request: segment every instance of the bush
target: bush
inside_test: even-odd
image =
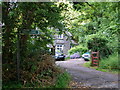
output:
[[[117,70],[118,69],[119,71],[120,67],[120,66],[118,62],[118,53],[115,53],[111,55],[107,58],[103,58],[101,59],[99,68],[106,69],[111,69],[109,70],[116,69]]]
[[[83,47],[82,45],[77,45],[79,46],[76,46],[70,49],[68,52],[70,55],[75,53],[79,52],[80,56],[81,55],[86,52],[88,51],[87,47]]]
[[[21,65],[20,70],[20,80],[21,86],[22,87],[44,87],[54,85],[55,81],[57,75],[60,74],[61,70],[55,66],[55,64],[54,60],[51,55],[50,55],[47,53],[40,52],[36,52],[35,54],[30,55],[22,61],[20,67]],[[17,77],[16,68],[11,66],[15,66],[11,63],[11,65],[7,64],[4,64],[3,67],[3,82],[4,88],[14,88],[15,86],[13,82],[12,84],[12,81],[17,81]],[[9,82],[11,82],[11,85],[10,87]],[[18,86],[15,87],[19,87],[20,85]]]
[[[22,82],[26,81],[27,82],[23,85],[26,87],[28,87],[29,85],[29,83],[31,83],[30,86],[36,87],[44,87],[53,85],[55,83],[54,81],[57,74],[60,73],[59,69],[55,66],[54,59],[50,55],[46,53],[42,54],[43,53],[37,53],[37,54],[33,56],[30,58],[29,57],[25,60],[24,60],[23,64],[23,68],[21,74],[21,78]]]
[[[108,57],[112,52],[112,51],[107,45],[108,41],[104,38],[98,37],[94,36],[96,37],[89,38],[87,42],[88,46],[88,50],[89,49],[92,51],[96,51],[94,52],[99,51],[100,52],[100,56],[101,58],[104,57]]]

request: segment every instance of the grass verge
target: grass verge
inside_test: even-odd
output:
[[[9,88],[22,88],[22,84],[21,83],[13,82],[7,82],[7,83],[2,85],[2,88],[6,89]]]
[[[69,82],[70,84],[71,76],[66,72],[62,72],[64,73],[61,73],[57,76],[55,85],[51,86],[41,87],[42,88],[68,88],[69,86]],[[9,83],[6,84],[8,85],[4,85],[3,88],[22,88],[23,87],[22,84],[19,83],[19,85],[16,81],[15,83],[11,82]],[[33,86],[32,88],[34,88]]]
[[[65,60],[69,60],[70,58],[71,57],[66,57]]]
[[[118,63],[118,58],[117,54],[112,54],[114,55],[111,55],[107,58],[105,58],[101,59],[99,66],[100,67],[92,67],[91,65],[91,61],[89,61],[85,63],[84,64],[83,66],[94,69],[105,72],[107,72],[111,73],[116,74],[120,73],[120,68],[119,70],[120,67]]]
[[[64,72],[58,75],[56,83],[52,88],[68,88],[69,84],[69,83],[71,79],[70,75],[66,72]]]

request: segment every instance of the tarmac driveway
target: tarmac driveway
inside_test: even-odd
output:
[[[71,74],[73,81],[73,82],[77,84],[73,84],[72,87],[74,88],[83,87],[98,88],[118,88],[118,74],[113,74],[105,72],[94,70],[96,69],[92,69],[85,67],[83,67],[82,64],[83,64],[87,61],[85,61],[81,58],[82,59],[72,59],[65,61],[56,61],[56,65],[61,67],[62,68],[66,69],[67,72]]]

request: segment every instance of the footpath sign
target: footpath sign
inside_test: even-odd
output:
[[[21,34],[25,34],[24,35],[26,34],[33,35],[39,35],[40,33],[40,31],[38,30],[30,29],[32,30],[24,29],[26,30],[22,30],[21,33]]]

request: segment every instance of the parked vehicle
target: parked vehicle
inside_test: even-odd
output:
[[[55,59],[57,61],[64,61],[65,60],[65,56],[63,55],[58,55],[60,56],[56,56]]]
[[[65,55],[62,53],[56,53],[55,58],[56,61],[64,61],[65,59]]]
[[[72,55],[70,55],[70,59],[75,59],[80,58],[80,57],[79,53],[75,53]]]
[[[89,61],[91,56],[89,52],[87,52],[83,54],[82,57],[82,59],[83,57],[85,61]]]

